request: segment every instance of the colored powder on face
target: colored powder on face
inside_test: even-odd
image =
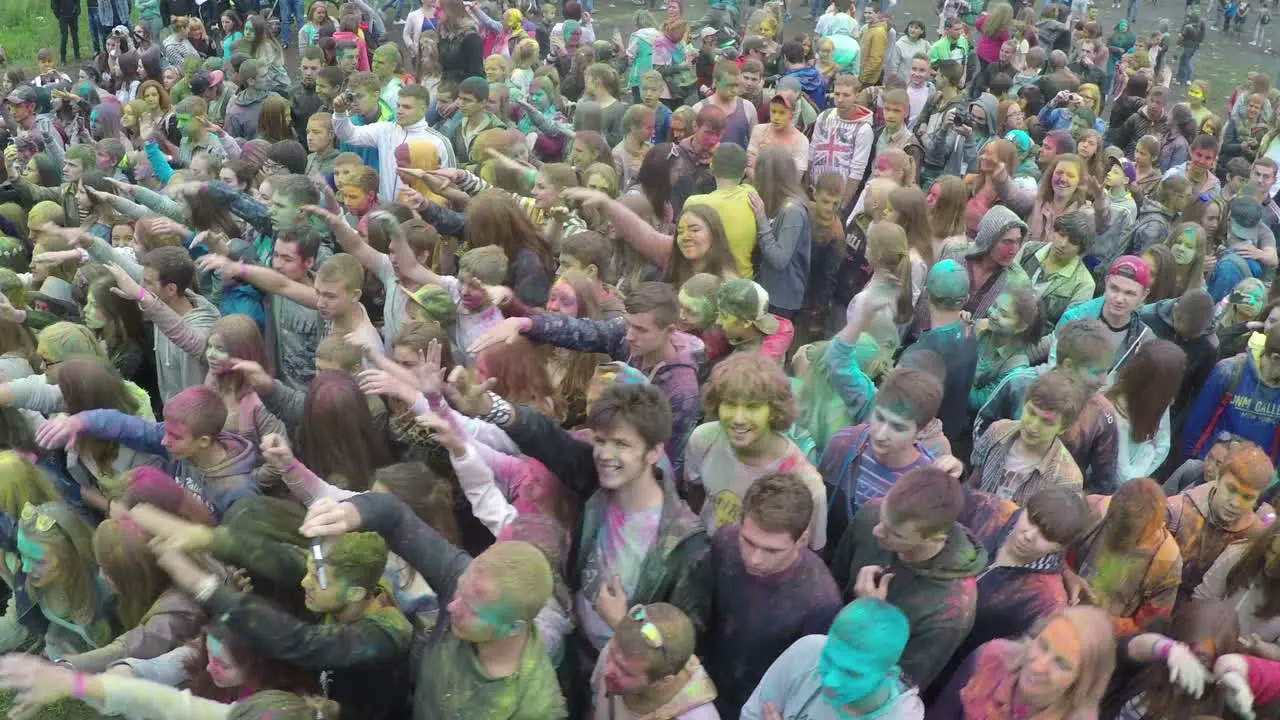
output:
[[[27,534],[20,529],[17,540],[17,547],[22,560],[22,570],[26,573],[31,573],[35,566],[43,559],[45,552],[43,546],[31,540]]]

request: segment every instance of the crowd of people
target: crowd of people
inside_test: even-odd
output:
[[[697,19],[677,2],[636,9],[630,37],[597,38],[588,2],[497,4],[426,0],[400,20],[405,2],[279,2],[280,23],[253,3],[89,0],[95,57],[70,78],[48,50],[4,74],[0,192],[0,688],[13,694],[12,718],[40,718],[52,707],[155,720],[513,719],[758,720],[1141,720],[1280,717],[1280,529],[1274,508],[1280,447],[1279,90],[1257,72],[1219,89],[1194,77],[1204,23],[1191,7],[1180,34],[1102,28],[1091,5],[939,2],[936,28],[845,0],[812,4],[813,32],[786,35],[791,6],[717,0]]]

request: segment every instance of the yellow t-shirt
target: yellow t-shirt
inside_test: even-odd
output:
[[[756,238],[757,230],[755,216],[747,198],[749,191],[753,190],[750,185],[742,184],[730,189],[719,189],[707,194],[689,196],[683,207],[699,204],[707,205],[717,211],[724,227],[728,243],[737,264],[739,275],[744,279],[753,279],[752,255],[756,246]]]

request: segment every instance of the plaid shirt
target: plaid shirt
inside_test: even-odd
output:
[[[976,478],[976,487],[984,492],[995,494],[1004,482],[1008,457],[1017,439],[1019,422],[1014,420],[1001,420],[992,424],[976,443],[971,456],[972,478]],[[1083,477],[1077,465],[1060,439],[1056,438],[1046,454],[1008,498],[1020,505],[1024,505],[1029,498],[1041,489],[1062,484],[1083,492]]]

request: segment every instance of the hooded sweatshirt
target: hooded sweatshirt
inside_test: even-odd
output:
[[[809,65],[785,71],[782,77],[793,77],[800,81],[803,90],[819,108],[826,107],[826,80],[816,67]]]
[[[228,453],[225,459],[215,467],[199,468],[188,460],[177,460],[171,457],[161,441],[165,434],[165,423],[150,421],[113,410],[91,410],[77,414],[84,424],[84,431],[93,437],[118,442],[136,451],[154,455],[162,461],[161,469],[175,478],[178,483],[201,497],[217,519],[221,518],[236,500],[259,493],[252,472],[258,458],[257,448],[240,436],[232,433],[220,432],[216,439]]]
[[[208,368],[203,358],[190,355],[182,347],[172,342],[159,328],[154,328],[153,337],[159,390],[161,401],[165,402],[186,388],[203,383],[208,373]],[[218,310],[207,298],[187,290],[186,297],[193,307],[191,311],[182,316],[182,324],[198,335],[206,337],[212,333],[214,325],[221,315]]]
[[[442,167],[456,167],[456,161],[452,147],[445,137],[430,127],[424,119],[403,127],[393,121],[383,121],[361,126],[353,125],[349,113],[335,113],[332,120],[334,133],[338,140],[346,144],[363,147],[376,147],[378,151],[379,167],[379,183],[378,198],[384,202],[395,202],[398,184],[397,167],[395,150],[400,145],[418,139],[430,140],[435,144]]]
[[[243,140],[250,140],[256,138],[258,133],[258,121],[263,101],[275,93],[269,90],[249,88],[244,88],[232,98],[227,110],[225,128],[232,137]]]
[[[1133,230],[1132,238],[1125,250],[1125,254],[1139,254],[1149,246],[1163,241],[1167,237],[1177,214],[1167,209],[1158,201],[1149,196],[1139,208]]]
[[[1189,458],[1204,458],[1218,434],[1225,432],[1256,444],[1267,452],[1273,463],[1280,457],[1280,388],[1265,384],[1260,377],[1257,360],[1248,352],[1218,362],[1197,395],[1188,412],[1182,430],[1182,456]]]
[[[902,671],[922,688],[928,688],[973,627],[977,598],[977,575],[987,566],[988,554],[962,525],[955,523],[945,544],[937,555],[920,563],[906,564],[894,553],[883,549],[872,533],[879,521],[881,500],[875,500],[863,506],[839,544],[831,564],[833,577],[840,588],[847,588],[846,599],[851,600],[854,581],[863,567],[876,564],[895,576],[889,587],[887,601],[900,609],[909,619],[911,634],[901,660]]]
[[[998,137],[996,121],[998,114],[998,101],[990,92],[984,92],[974,101],[969,104],[971,126],[973,131],[964,144],[964,151],[965,169],[976,169],[978,154],[987,142]],[[974,105],[983,109],[985,122],[979,123],[973,116],[972,109]]]
[[[1012,228],[1019,228],[1025,234],[1028,226],[1014,212],[1001,204],[989,209],[979,222],[976,236],[966,255],[965,262],[973,278],[972,266],[990,252],[996,240]],[[1002,270],[994,274],[981,286],[971,285],[969,297],[963,309],[971,313],[973,317],[985,317],[988,309],[1009,285],[1029,287],[1030,283],[1021,266],[1010,258],[1009,264]]]

